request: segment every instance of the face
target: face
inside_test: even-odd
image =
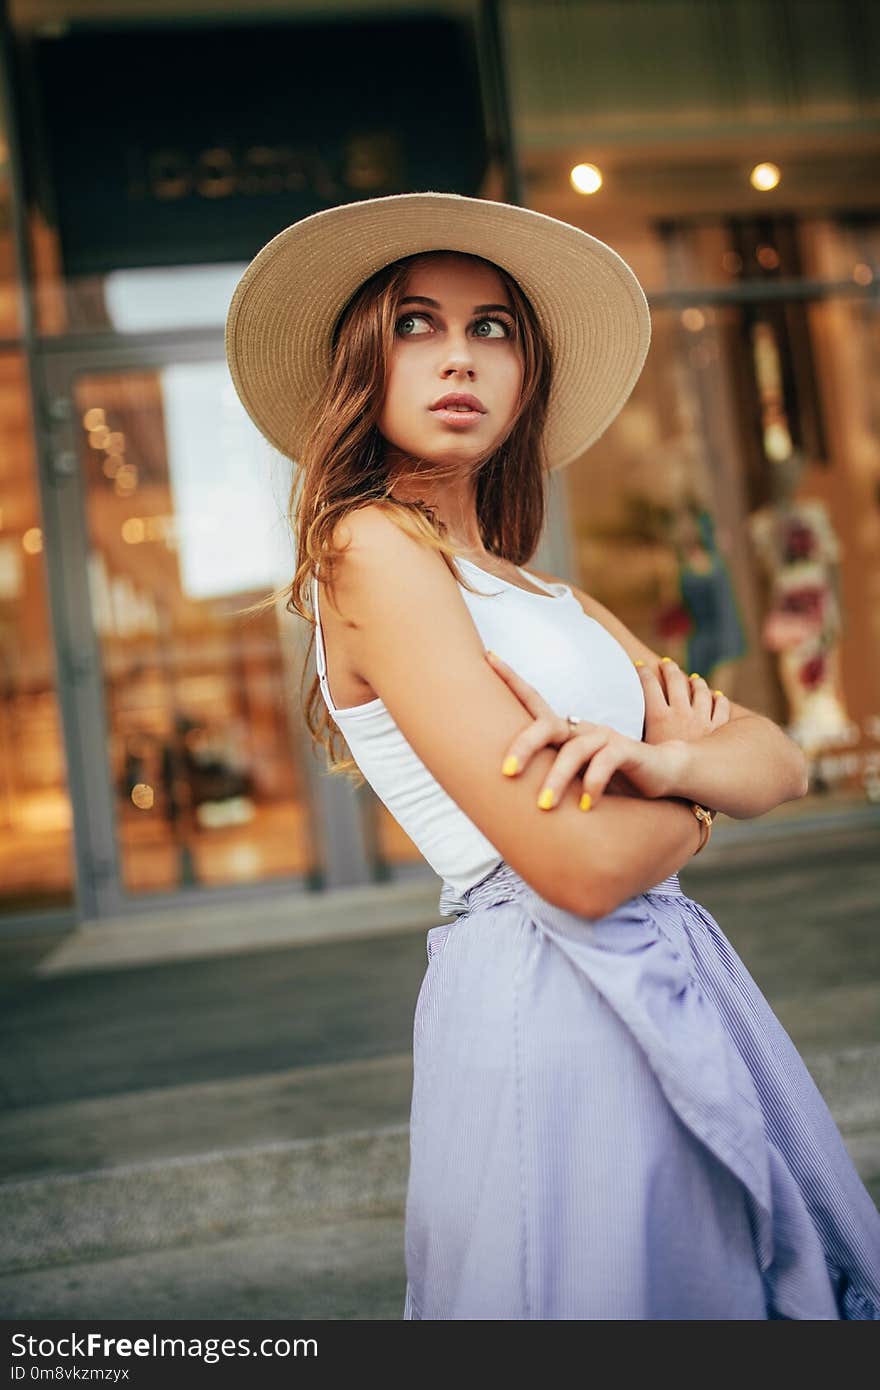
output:
[[[514,309],[500,276],[491,267],[458,255],[446,253],[411,267],[399,309],[379,429],[393,451],[435,462],[464,463],[492,449],[504,438],[515,416],[522,380],[522,362],[514,331]],[[469,402],[438,409],[437,402],[452,394],[474,398]]]

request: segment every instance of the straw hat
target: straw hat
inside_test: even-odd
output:
[[[629,265],[607,244],[567,223],[522,207],[448,193],[416,192],[355,202],[320,211],[287,227],[266,244],[249,265],[233,293],[226,324],[226,352],[232,380],[249,416],[274,447],[295,461],[304,446],[306,416],[329,371],[332,330],[341,311],[361,283],[385,265],[406,255],[433,250],[451,250],[483,256],[509,272],[527,295],[546,332],[554,357],[554,376],[544,436],[548,467],[557,470],[577,458],[608,428],[628,398],[643,367],[652,332],[645,294]]]

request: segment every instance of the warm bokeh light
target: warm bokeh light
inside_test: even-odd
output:
[[[138,783],[131,789],[130,798],[134,806],[140,809],[152,809],[154,802],[154,789],[148,784]]]
[[[86,411],[82,419],[83,427],[90,432],[98,429],[106,424],[105,413],[103,409],[98,407],[93,407]]]
[[[792,450],[792,440],[787,427],[783,421],[773,421],[764,428],[764,447],[766,455],[769,459],[780,462],[790,457]]]
[[[137,544],[145,540],[146,530],[145,523],[142,517],[137,516],[127,518],[122,524],[120,530],[122,538],[127,544]]]
[[[867,264],[863,262],[858,262],[854,267],[852,273],[852,278],[855,283],[861,285],[866,286],[872,283],[874,278],[874,273],[871,267]]]
[[[96,449],[103,449],[111,433],[105,425],[101,425],[89,432],[89,444]]]
[[[750,182],[757,191],[768,191],[777,187],[781,180],[781,171],[776,164],[769,162],[762,162],[753,167],[750,174]]]
[[[41,527],[31,527],[24,531],[21,542],[23,551],[28,554],[32,555],[40,553],[43,548],[43,539]]]
[[[778,253],[774,247],[765,244],[757,248],[756,253],[756,258],[763,269],[767,270],[774,269],[778,269],[780,264],[780,258]]]
[[[136,466],[130,463],[125,463],[118,468],[114,482],[115,491],[120,495],[127,495],[136,489],[138,481],[138,475]]]
[[[602,186],[603,180],[600,170],[593,164],[578,164],[571,169],[570,176],[570,181],[574,189],[581,194],[593,194]]]
[[[682,324],[687,331],[696,333],[702,330],[706,324],[706,319],[704,313],[698,308],[690,307],[682,311],[681,320]]]

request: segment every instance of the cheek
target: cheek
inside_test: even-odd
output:
[[[517,357],[509,362],[507,370],[504,375],[503,388],[508,406],[508,413],[513,415],[518,404],[523,382],[524,372],[523,365],[520,359]]]
[[[384,398],[379,418],[379,427],[383,434],[393,434],[406,424],[409,404],[412,398],[412,392],[408,389],[407,374],[402,364],[399,360],[390,364],[386,382]]]

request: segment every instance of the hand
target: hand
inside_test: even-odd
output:
[[[730,718],[730,702],[722,692],[711,690],[702,676],[687,676],[672,658],[664,658],[660,664],[661,679],[646,665],[636,666],[642,682],[645,701],[645,719],[644,742],[654,745],[673,739],[693,741],[726,724]]]
[[[522,730],[507,750],[501,770],[511,767],[508,775],[516,775],[523,770],[534,753],[548,744],[561,749],[546,778],[541,795],[552,794],[538,804],[545,810],[559,804],[564,789],[579,774],[583,789],[580,809],[591,810],[605,792],[630,794],[620,783],[621,776],[636,789],[636,793],[650,798],[668,795],[675,782],[681,756],[682,740],[670,740],[666,745],[651,745],[627,737],[607,726],[581,720],[573,730],[565,718],[558,716],[538,692],[494,653],[486,652],[486,658],[532,716],[532,723]]]

